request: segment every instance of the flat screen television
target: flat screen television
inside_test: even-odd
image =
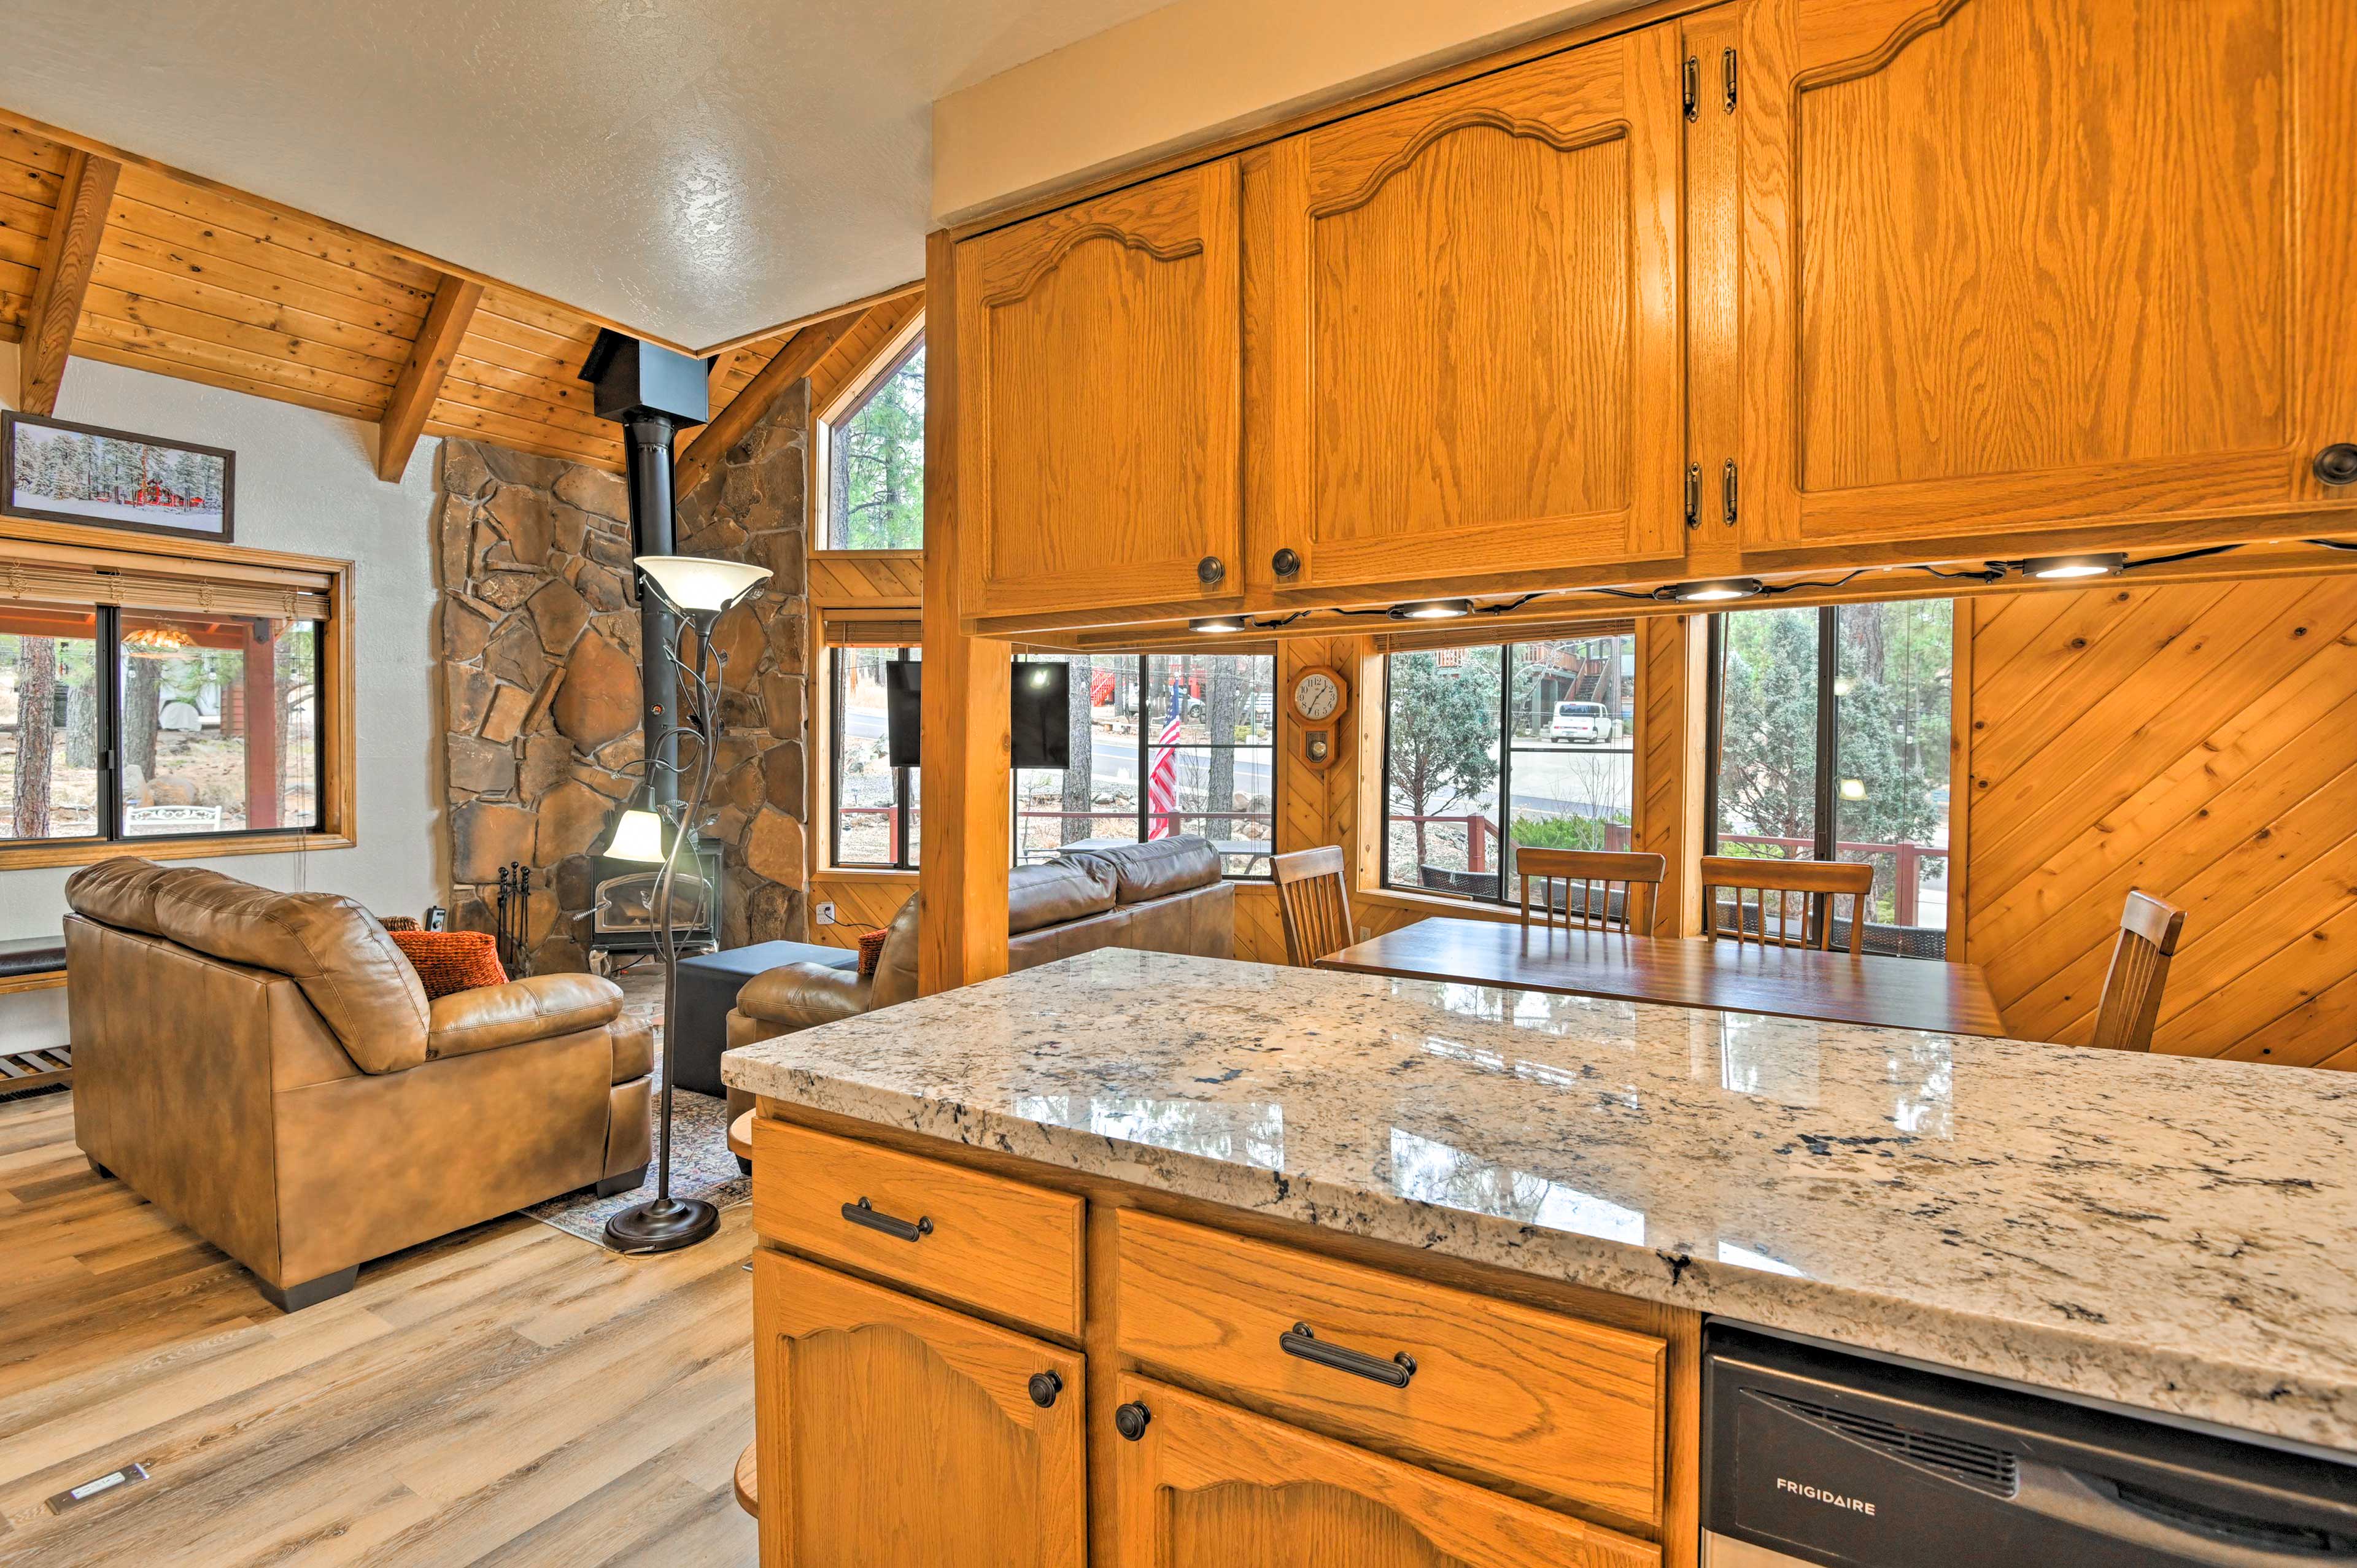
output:
[[[921,661],[897,661],[884,665],[887,708],[888,765],[896,768],[920,766],[920,745],[921,726]]]
[[[1017,768],[1061,769],[1070,768],[1070,668],[1061,662],[1017,662],[1012,669],[1010,682],[1010,738],[1012,765]],[[884,665],[887,704],[888,764],[894,768],[920,766],[921,695],[921,662],[909,661]]]
[[[1010,677],[1010,742],[1013,766],[1017,768],[1060,769],[1070,768],[1070,670],[1064,662],[1015,662]]]

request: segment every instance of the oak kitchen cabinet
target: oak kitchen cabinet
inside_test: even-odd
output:
[[[1672,564],[1684,553],[1681,326],[1681,67],[1679,27],[1670,23],[1548,57],[1283,140],[1272,146],[1248,208],[1249,461],[1265,472],[1248,521],[1253,580],[1312,589],[1635,561]],[[1298,560],[1291,574],[1270,565],[1280,549]]]
[[[2335,0],[1746,0],[1469,70],[1202,165],[964,239],[957,246],[959,526],[984,543],[963,616],[981,629],[1367,602],[1444,589],[1492,591],[2080,547],[2154,548],[2357,529],[2357,484],[2327,484],[2318,458],[2357,434],[2357,6]]]
[[[1226,159],[1113,193],[961,244],[956,256],[958,525],[966,540],[964,596],[980,614],[1015,614],[1082,603],[1113,606],[1239,601],[1241,389],[1238,169]]]
[[[1144,1196],[1119,1184],[1029,1165],[1011,1178],[1005,1157],[825,1116],[765,1101],[753,1126],[758,1500],[764,1568],[1440,1568],[1455,1563],[1692,1568],[1695,1563],[1698,1316],[1564,1286],[1510,1285],[1502,1295],[1227,1230],[1218,1209],[1178,1219],[1130,1206]],[[1411,1252],[1401,1268],[1434,1268]]]
[[[2009,536],[2105,525],[2116,544],[2184,537],[2176,524],[2357,502],[2357,486],[2327,488],[2313,467],[2319,451],[2357,438],[2357,207],[2348,172],[2357,165],[2357,6],[2325,0],[1749,0],[1740,34],[1744,318],[1741,541],[1750,561],[1930,541],[2001,546]]]

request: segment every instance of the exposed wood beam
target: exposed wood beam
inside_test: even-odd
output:
[[[485,292],[482,283],[447,274],[437,287],[432,304],[379,423],[376,470],[381,480],[399,483]]]
[[[115,161],[76,149],[70,152],[23,332],[20,404],[25,412],[45,415],[54,413],[71,345],[93,271],[110,203],[122,166]]]
[[[10,126],[71,149],[148,170],[184,186],[219,194],[251,206],[329,229],[439,274],[469,279],[574,317],[679,352],[692,352],[685,346],[660,335],[544,295],[323,216],[306,212],[238,188],[5,108],[0,108],[0,126]],[[775,328],[754,336],[769,336]]]
[[[877,305],[911,297],[922,298],[926,285],[921,278],[835,306],[765,327],[712,345],[701,350],[703,358],[729,352],[791,333],[841,315],[854,315]]]
[[[674,495],[686,496],[717,464],[723,453],[743,437],[777,394],[805,376],[856,321],[862,312],[856,309],[801,329],[726,407],[716,411],[680,459],[675,470]]]

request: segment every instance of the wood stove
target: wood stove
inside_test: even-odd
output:
[[[592,954],[629,957],[652,953],[658,949],[652,912],[660,865],[598,856],[594,859],[589,946]],[[683,951],[716,948],[722,871],[718,850],[697,844],[683,849],[673,890],[673,926]]]

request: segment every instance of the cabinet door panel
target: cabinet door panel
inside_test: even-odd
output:
[[[1239,595],[1241,370],[1237,168],[1231,159],[1179,173],[971,240],[959,246],[959,505],[978,614],[1012,614],[1097,606],[1233,601]],[[1222,582],[1207,588],[1197,575],[1206,556],[1230,568]]]
[[[1266,442],[1273,517],[1255,521],[1255,572],[1261,541],[1303,556],[1295,586],[1327,588],[1430,577],[1465,578],[1677,553],[1682,547],[1682,371],[1678,327],[1680,85],[1674,27],[1662,27],[1556,55],[1278,143],[1267,158],[1275,232],[1254,263],[1268,269],[1266,366],[1255,366],[1256,439]]]
[[[756,1363],[762,1561],[766,1568],[1081,1568],[1085,1557],[1082,1360],[1078,1356],[764,1249],[755,1255]],[[1026,1392],[1030,1378],[1052,1371],[1063,1385],[1049,1407],[1038,1407]]]
[[[2357,159],[2348,76],[2357,69],[2357,21],[2334,0],[1763,0],[1750,8],[1745,40],[1747,547],[2061,530],[2104,521],[2357,504],[2357,488],[2330,491],[2309,470],[2318,449],[2357,437],[2348,294],[2357,279],[2347,181],[2318,177]]]
[[[1313,1435],[1133,1375],[1122,1380],[1122,1399],[1145,1404],[1151,1418],[1138,1442],[1116,1442],[1118,1568],[1628,1568],[1661,1563],[1658,1547]]]

